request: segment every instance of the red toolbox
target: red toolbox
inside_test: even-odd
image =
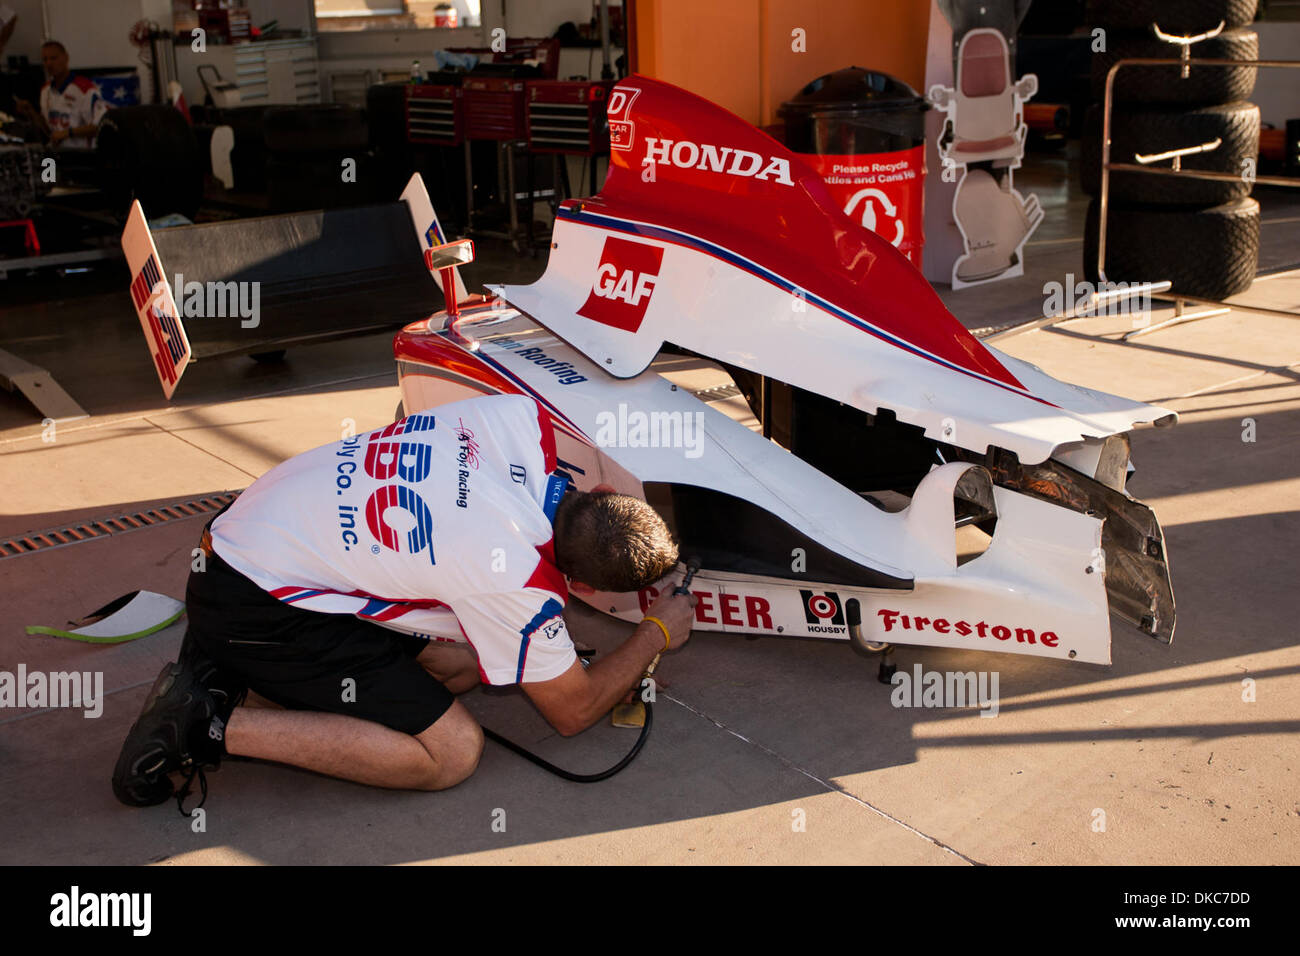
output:
[[[609,145],[606,105],[614,81],[576,81],[532,80],[527,82],[527,134],[529,150],[539,153],[559,153],[591,156],[606,152]]]
[[[478,77],[466,76],[463,85],[466,138],[473,140],[513,141],[526,138],[525,80],[508,77]]]
[[[407,86],[406,103],[406,121],[408,142],[448,146],[460,145],[465,139],[465,115],[463,90],[459,85],[420,84]]]
[[[223,8],[206,7],[198,10],[199,26],[209,35],[220,38],[219,42],[230,44],[247,42],[251,41],[251,20],[249,10],[243,7]]]

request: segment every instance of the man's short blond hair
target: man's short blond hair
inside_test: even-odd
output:
[[[667,575],[677,564],[678,548],[662,518],[645,502],[633,497],[614,493],[572,493],[562,503],[556,524],[555,547],[558,566],[568,576],[601,591],[627,592],[640,590]]]

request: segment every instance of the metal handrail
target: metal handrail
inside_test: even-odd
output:
[[[1180,74],[1181,79],[1188,79],[1190,74],[1189,64],[1190,56],[1190,46],[1218,36],[1225,28],[1225,21],[1221,20],[1213,30],[1197,35],[1178,35],[1166,33],[1160,29],[1158,24],[1153,22],[1151,26],[1152,32],[1156,38],[1167,43],[1180,46],[1180,60],[1182,67]]]
[[[1212,151],[1222,145],[1222,138],[1216,138],[1215,140],[1195,146],[1173,149],[1161,153],[1148,155],[1134,154],[1137,163],[1144,166],[1167,159],[1174,159],[1173,171],[1178,171],[1181,167],[1179,161],[1183,156],[1199,154]]]
[[[1266,60],[1212,59],[1183,57],[1178,59],[1137,57],[1118,60],[1107,72],[1103,101],[1101,176],[1099,196],[1098,251],[1097,267],[1099,284],[1109,282],[1105,273],[1105,260],[1109,196],[1109,180],[1111,170],[1222,181],[1241,181],[1240,175],[1216,172],[1158,168],[1126,163],[1111,163],[1111,122],[1113,89],[1117,73],[1123,66],[1182,66],[1186,77],[1189,66],[1300,68],[1300,61],[1286,60]],[[1173,319],[1125,334],[1125,339],[1184,321],[1222,313],[1218,311],[1205,314],[1183,315],[1184,303],[1224,306],[1239,310],[1300,319],[1299,313],[1259,306],[1251,306],[1177,293],[1166,294],[1153,291],[1151,296],[1175,302],[1176,315]],[[1300,188],[1300,180],[1286,177],[1254,176],[1249,182]]]

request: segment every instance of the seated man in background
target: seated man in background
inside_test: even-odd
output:
[[[49,79],[40,91],[40,109],[38,113],[26,100],[16,99],[19,114],[38,125],[54,145],[85,149],[93,148],[99,125],[109,108],[94,82],[85,77],[73,74],[70,69],[68,52],[61,42],[51,40],[42,45],[42,60]]]

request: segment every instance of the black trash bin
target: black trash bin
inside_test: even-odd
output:
[[[924,98],[903,81],[882,72],[853,67],[820,76],[804,87],[795,98],[783,103],[778,113],[785,125],[785,143],[791,150],[808,155],[806,160],[818,171],[845,212],[895,245],[920,269],[923,244],[923,194],[925,167],[925,111],[929,108]]]

